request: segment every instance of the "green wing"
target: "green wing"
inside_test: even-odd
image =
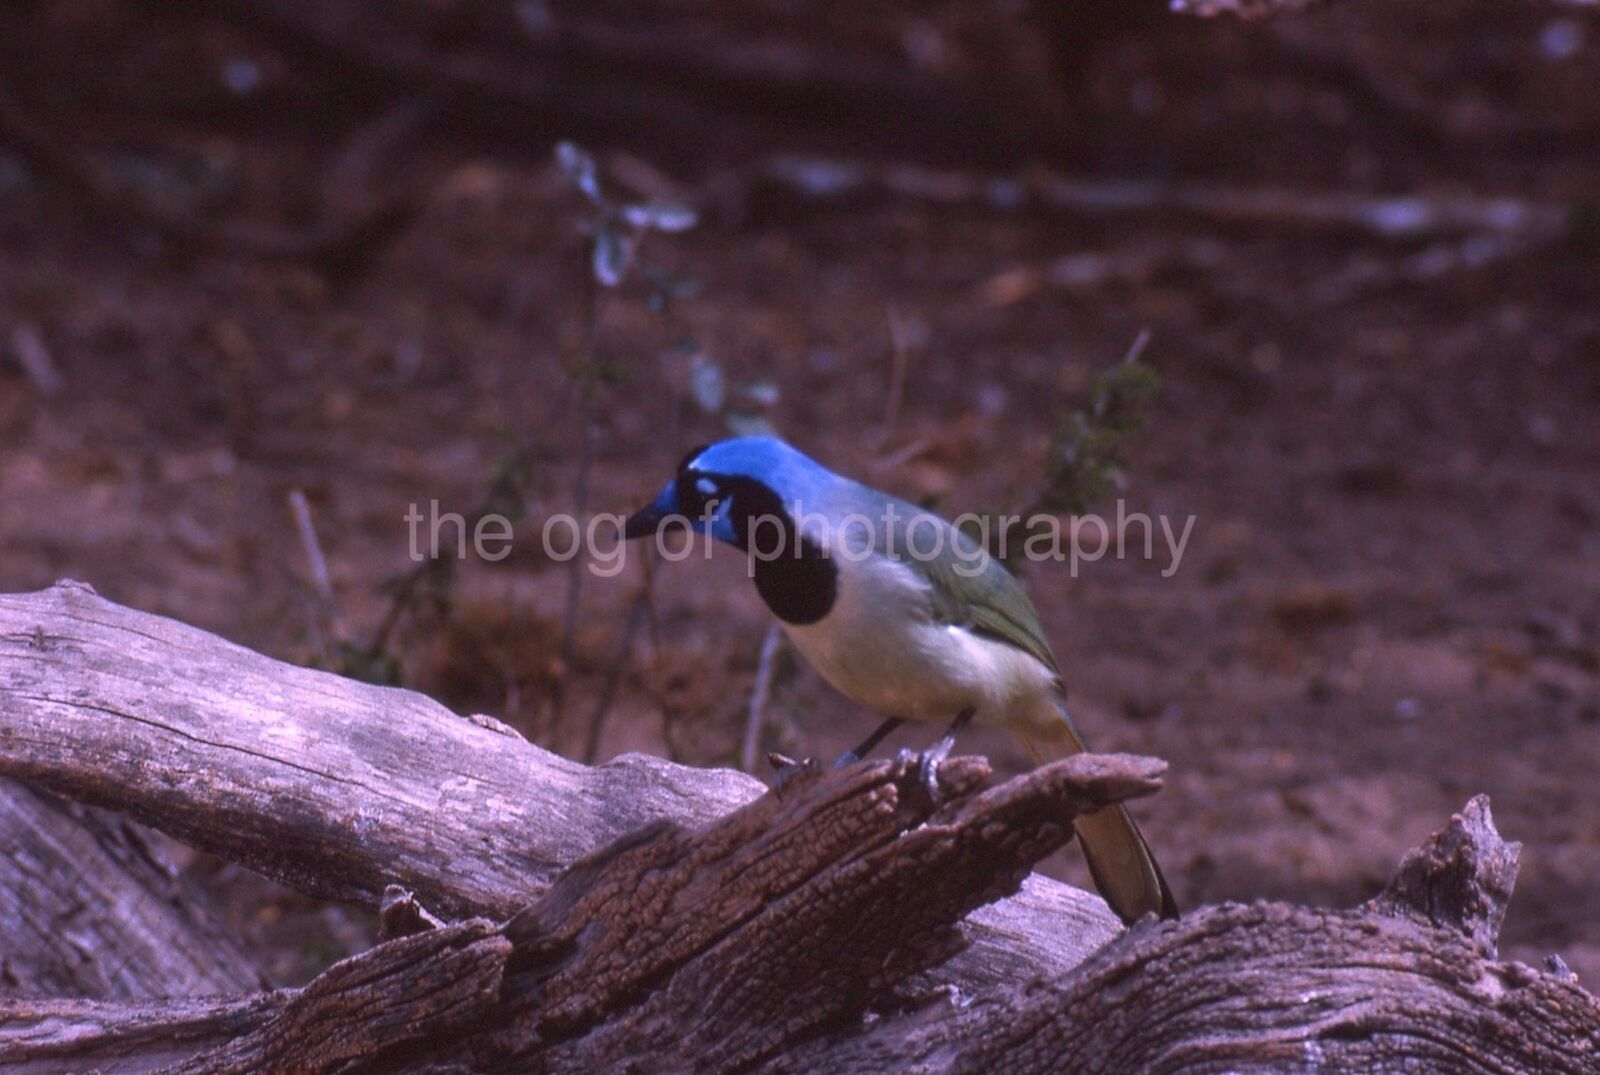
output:
[[[912,534],[912,518],[939,518],[911,504],[904,505],[912,517],[903,521],[894,537],[895,558],[910,562],[921,570],[931,584],[932,613],[936,621],[961,626],[1020,648],[1037,658],[1059,676],[1059,669],[1034,608],[1017,579],[968,536],[941,518],[945,540],[935,548],[928,523],[918,523]],[[915,555],[913,548],[936,555]]]

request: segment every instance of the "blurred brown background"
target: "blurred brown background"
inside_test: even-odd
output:
[[[1600,980],[1600,482],[1600,243],[1600,22],[1591,6],[1366,0],[1252,21],[1187,17],[1152,3],[344,3],[38,1],[0,9],[0,589],[35,589],[63,576],[286,658],[402,681],[463,710],[490,711],[573,756],[645,749],[702,765],[736,761],[767,619],[734,554],[581,581],[540,550],[539,528],[555,512],[626,511],[657,487],[686,449],[757,415],[833,467],[949,512],[1018,506],[1042,480],[1059,426],[1144,328],[1163,388],[1127,449],[1126,509],[1199,518],[1179,571],[1133,560],[1027,571],[1092,743],[1169,758],[1170,783],[1141,816],[1184,903],[1268,897],[1346,904],[1374,894],[1401,853],[1481,790],[1525,858],[1504,941],[1512,958],[1562,953],[1590,987]],[[237,887],[242,929],[282,951],[285,979],[359,944],[367,924],[201,860],[209,884]],[[696,228],[646,237],[619,287],[593,283],[590,244],[598,212],[553,160],[562,138],[591,150],[608,198],[693,205]],[[780,658],[761,745],[828,757],[861,736],[871,719]],[[516,514],[517,543],[507,560],[409,576],[407,507]],[[289,500],[298,489],[327,564],[323,593]],[[975,734],[968,747],[1022,766],[1014,744]]]

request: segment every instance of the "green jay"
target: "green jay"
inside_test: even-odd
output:
[[[836,690],[887,718],[846,760],[865,755],[906,718],[949,725],[949,732],[926,757],[936,766],[967,722],[1004,727],[1020,736],[1037,762],[1087,749],[1065,707],[1061,673],[1032,604],[1013,574],[949,521],[829,470],[776,437],[741,437],[691,450],[654,501],[625,520],[624,537],[645,538],[676,522],[746,551],[757,590],[791,642]],[[1146,914],[1177,917],[1176,902],[1146,842],[1126,808],[1117,804],[1075,819],[1076,832],[1096,885],[1113,910],[1129,924]]]

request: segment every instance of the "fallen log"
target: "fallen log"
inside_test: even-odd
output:
[[[174,1002],[169,1015],[174,1034],[210,1046],[170,1070],[183,1072],[393,1070],[425,1063],[484,1070],[535,1063],[544,1070],[614,1070],[645,1057],[655,1069],[735,1070],[765,1060],[792,1041],[859,1020],[870,1002],[892,995],[966,944],[956,925],[968,911],[1015,888],[1035,860],[1071,839],[1070,820],[1081,812],[1155,790],[1162,764],[1150,758],[1082,756],[995,786],[981,759],[960,759],[942,768],[940,802],[928,800],[913,757],[811,775],[696,829],[665,821],[646,827],[573,864],[539,897],[503,924],[476,917],[390,941],[330,969],[303,990],[264,995],[246,1012],[233,1003]],[[0,1006],[0,1048],[26,1071],[60,1070],[55,1062],[110,1072],[146,1070],[171,1058],[169,1036],[152,1032],[159,1013],[147,1005],[62,1008],[59,1002]]]
[[[430,910],[446,917],[508,918],[574,861],[653,821],[704,824],[762,795],[766,786],[742,772],[690,768],[644,755],[627,755],[593,768],[542,750],[491,717],[463,718],[415,692],[375,686],[273,660],[194,628],[106,601],[81,583],[65,582],[34,594],[0,595],[0,775],[28,780],[66,798],[116,810],[202,850],[238,862],[310,895],[379,907],[386,886],[399,884]],[[974,946],[957,969],[972,985],[1071,966],[1121,929],[1099,897],[1041,877],[976,918]],[[1042,921],[1067,928],[1034,929]]]
[[[367,766],[398,758],[389,736],[427,749],[448,719],[468,729],[459,742],[488,761],[515,737],[430,709],[414,696],[280,666],[194,630],[114,606],[81,587],[64,584],[44,593],[0,598],[0,767],[102,800],[119,796],[89,776],[88,749],[131,782],[119,797],[150,820],[218,844],[224,839],[202,820],[179,821],[168,795],[240,813],[248,800],[274,820],[258,831],[297,834],[293,854],[274,860],[246,837],[228,845],[308,885],[320,864],[346,870],[328,889],[371,902],[380,877],[415,879],[464,908],[475,898],[512,909],[441,924],[415,890],[384,893],[386,941],[331,968],[305,988],[234,998],[139,1001],[0,1000],[0,1059],[7,1071],[350,1072],[668,1071],[857,1072],[1076,1071],[1593,1072],[1600,1057],[1600,1003],[1568,976],[1495,960],[1494,945],[1514,880],[1518,846],[1501,841],[1480,798],[1406,862],[1377,901],[1346,911],[1265,903],[1201,907],[1175,923],[1148,919],[1101,942],[1093,912],[1081,921],[1010,898],[1038,859],[1070,839],[1073,816],[1156,790],[1163,763],[1147,758],[1083,755],[998,783],[981,759],[956,758],[940,769],[940,796],[930,800],[909,757],[807,774],[771,793],[724,773],[721,806],[661,810],[669,766],[639,762],[627,793],[654,794],[657,818],[643,821],[639,802],[560,813],[557,794],[596,795],[595,769],[529,770],[494,793],[531,796],[545,809],[485,815],[536,818],[520,862],[530,869],[522,888],[479,847],[432,844],[433,855],[477,877],[454,885],[390,830],[402,823],[432,828],[418,787],[377,798],[361,843],[319,856],[314,841],[339,841],[313,814],[371,794]],[[303,797],[289,811],[241,786],[245,768],[282,781],[283,749],[254,717],[258,743],[220,724],[253,704],[311,735],[289,700],[310,702],[331,726],[292,755],[309,778],[289,786]],[[633,821],[580,855],[559,859],[583,838],[555,836],[572,817]],[[164,661],[232,676],[189,685],[194,701],[152,671]],[[51,731],[59,723],[93,740],[86,713],[115,729],[87,748]],[[210,760],[234,767],[213,783],[179,767]],[[982,910],[1011,904],[1008,933],[980,924]],[[399,712],[419,718],[428,733],[374,719]],[[1032,878],[1034,893],[1076,891]],[[414,856],[389,866],[374,847]],[[114,640],[129,649],[119,662],[101,647]],[[432,810],[453,825],[448,794]],[[175,757],[134,744],[141,735]],[[457,774],[479,759],[457,756]]]
[[[225,926],[203,892],[176,871],[142,831],[113,813],[64,801],[15,781],[0,780],[0,995],[67,996],[125,1000],[259,990],[269,983],[261,970]]]

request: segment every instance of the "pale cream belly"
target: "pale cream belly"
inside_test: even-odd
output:
[[[1024,730],[1030,725],[1060,721],[1054,703],[1057,690],[1053,673],[1031,655],[1003,642],[976,636],[962,628],[926,621],[885,626],[884,618],[862,624],[831,623],[832,616],[816,625],[783,627],[792,643],[834,689],[882,714],[944,724],[969,707],[975,711],[975,722]]]

